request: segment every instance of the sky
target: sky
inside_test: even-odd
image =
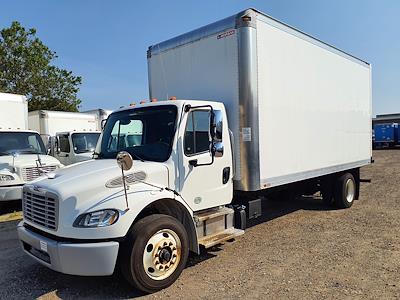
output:
[[[148,46],[152,45],[232,15],[246,8],[253,7],[271,16],[373,64],[372,65],[373,97],[373,114],[400,112],[400,1],[396,0],[297,0],[275,0],[253,1],[238,0],[166,1],[157,0],[147,1],[120,0],[116,1],[72,0],[57,1],[51,0],[24,1],[18,0],[0,0],[0,28],[9,27],[12,21],[17,20],[26,28],[36,28],[38,37],[51,49],[57,52],[58,58],[53,61],[55,65],[65,68],[82,77],[83,81],[78,95],[82,101],[81,110],[100,108],[115,109],[133,102],[148,98],[147,64],[146,53]]]

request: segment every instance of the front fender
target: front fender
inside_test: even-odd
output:
[[[112,239],[125,237],[134,222],[145,208],[161,199],[173,199],[183,207],[193,222],[193,213],[189,207],[180,197],[176,197],[173,192],[165,189],[159,189],[147,186],[138,183],[134,188],[127,190],[129,209],[126,204],[124,190],[119,188],[109,192],[97,201],[89,201],[85,202],[79,201],[73,196],[63,200],[62,209],[60,212],[58,229],[57,233],[44,229],[46,231],[61,237],[79,239]],[[73,223],[79,215],[104,209],[116,209],[119,213],[119,219],[111,226],[91,228],[81,228],[73,227]],[[82,205],[77,205],[78,202]]]

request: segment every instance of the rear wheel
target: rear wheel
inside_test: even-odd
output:
[[[138,221],[133,227],[129,235],[128,240],[122,247],[121,258],[120,262],[123,275],[128,281],[137,288],[145,292],[150,293],[163,289],[169,286],[178,278],[185,266],[188,258],[189,250],[188,236],[184,227],[178,220],[170,216],[158,214],[146,217]]]
[[[334,195],[335,205],[339,208],[347,208],[351,207],[354,201],[356,194],[356,183],[354,177],[351,173],[345,173],[338,178],[335,185],[334,191]]]

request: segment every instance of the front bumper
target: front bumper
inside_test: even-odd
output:
[[[6,201],[17,200],[21,200],[22,198],[22,191],[23,185],[16,185],[18,186],[14,186],[0,187],[0,201]]]
[[[58,242],[42,236],[36,233],[31,231],[23,226],[23,222],[20,222],[17,229],[19,238],[21,242],[24,252],[42,264],[53,270],[66,274],[85,276],[105,276],[113,274],[115,267],[118,254],[119,243],[114,241],[106,242],[78,243]]]

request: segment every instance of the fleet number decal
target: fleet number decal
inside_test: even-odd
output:
[[[231,35],[235,34],[235,29],[231,29],[233,30],[230,30],[226,32],[222,33],[218,35],[217,34],[217,39],[220,39],[225,38]]]

